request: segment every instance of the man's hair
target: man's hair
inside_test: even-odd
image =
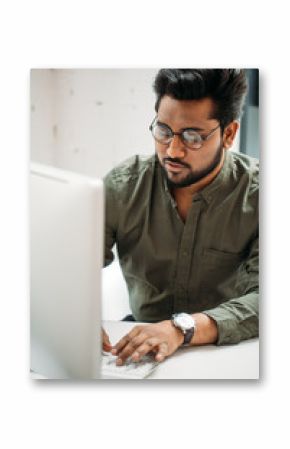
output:
[[[178,100],[199,100],[205,98],[210,98],[214,101],[215,107],[211,118],[215,119],[219,121],[223,130],[230,122],[237,119],[242,115],[242,111],[248,86],[245,70],[235,69],[160,69],[156,77],[153,86],[157,97],[155,108],[157,113],[162,97],[166,95]]]

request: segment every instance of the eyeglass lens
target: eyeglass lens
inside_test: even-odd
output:
[[[165,126],[155,123],[152,127],[152,133],[154,138],[159,142],[165,144],[169,144],[173,138],[173,134],[171,130]],[[190,147],[195,149],[200,148],[202,144],[202,140],[199,134],[192,130],[185,130],[179,135],[185,144]]]

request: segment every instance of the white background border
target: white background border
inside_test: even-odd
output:
[[[210,448],[238,448],[267,446],[284,447],[288,434],[289,363],[288,333],[289,313],[289,198],[289,72],[287,67],[289,34],[287,2],[264,3],[245,0],[239,3],[227,1],[197,3],[192,1],[103,2],[91,1],[35,1],[19,2],[11,0],[0,12],[1,78],[0,92],[1,118],[1,241],[1,324],[1,424],[0,445],[5,448],[95,448],[101,445],[135,447],[184,446]],[[29,380],[29,273],[28,228],[29,87],[29,71],[31,67],[81,68],[100,67],[258,67],[260,71],[260,100],[262,183],[261,241],[262,245],[261,280],[262,293],[261,308],[261,380],[257,382],[179,382],[133,383],[35,384]]]

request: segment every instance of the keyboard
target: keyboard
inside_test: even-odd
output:
[[[117,357],[108,352],[103,351],[102,360],[102,366],[101,373],[103,379],[143,379],[149,376],[156,368],[159,362],[155,361],[153,357],[149,355],[143,356],[139,362],[134,362],[129,358],[120,366],[116,366],[116,361]]]

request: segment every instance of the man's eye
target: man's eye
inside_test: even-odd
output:
[[[200,137],[196,132],[192,131],[185,131],[184,134],[185,139],[189,141],[199,141],[200,139]]]
[[[167,137],[171,135],[170,131],[165,128],[159,127],[158,126],[156,130],[157,132],[160,136],[162,136]]]

